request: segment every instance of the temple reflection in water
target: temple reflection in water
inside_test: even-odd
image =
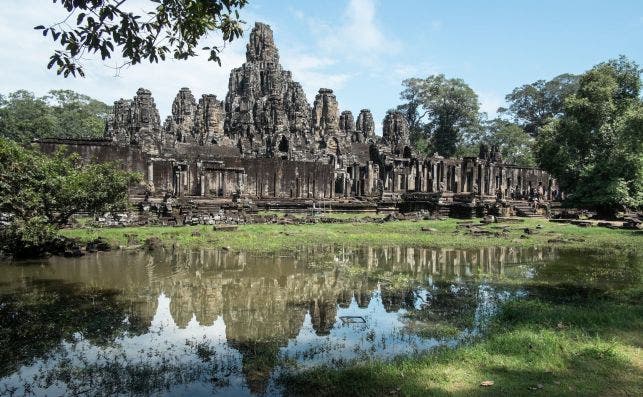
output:
[[[320,246],[305,249],[286,255],[259,255],[213,250],[162,250],[153,252],[121,251],[91,255],[76,259],[51,258],[40,266],[22,266],[2,265],[6,283],[4,289],[16,288],[32,280],[58,281],[101,290],[115,290],[119,301],[126,305],[128,321],[138,321],[140,332],[123,334],[118,338],[119,349],[96,346],[86,340],[77,341],[70,351],[109,356],[122,353],[124,369],[139,358],[142,351],[150,351],[147,356],[173,363],[175,369],[192,374],[189,392],[197,395],[212,376],[224,379],[217,392],[254,394],[274,390],[274,377],[283,369],[280,363],[293,361],[300,367],[355,359],[377,357],[386,358],[401,354],[423,351],[438,344],[452,344],[474,331],[475,323],[453,337],[440,339],[422,337],[407,330],[406,311],[416,308],[439,290],[463,284],[471,289],[472,314],[484,313],[501,296],[484,282],[528,275],[533,264],[555,260],[559,254],[552,249],[494,247],[474,250],[432,249],[404,247],[362,248]],[[217,375],[208,374],[201,383],[196,368],[203,368],[205,360],[191,348],[196,346],[198,351],[203,342],[212,353]],[[31,373],[45,373],[59,365],[54,358],[23,367],[5,382],[20,374],[23,378]],[[391,275],[416,282],[415,287],[403,288],[391,285]],[[346,324],[339,319],[345,316],[360,316],[365,323]],[[59,391],[69,391],[67,385]]]
[[[131,302],[134,311],[149,324],[157,309],[157,297],[163,292],[170,300],[170,314],[179,328],[185,327],[194,314],[199,324],[212,324],[218,316],[223,316],[233,339],[242,340],[283,335],[289,337],[295,336],[308,310],[313,317],[313,324],[320,324],[319,332],[323,334],[328,321],[334,322],[333,312],[339,307],[346,307],[354,297],[360,307],[367,307],[372,292],[377,286],[377,279],[348,277],[334,265],[341,264],[369,270],[405,274],[420,282],[428,279],[465,280],[479,275],[502,276],[505,272],[505,265],[533,263],[556,259],[555,249],[489,247],[473,250],[415,248],[394,246],[381,248],[358,248],[316,247],[284,255],[259,255],[213,250],[166,250],[149,253],[140,251],[120,251],[107,254],[90,255],[79,259],[49,258],[48,266],[35,268],[9,267],[4,273],[6,281],[35,277],[40,279],[63,280],[99,288],[120,290],[122,298]],[[384,302],[387,311],[396,310],[400,302]]]

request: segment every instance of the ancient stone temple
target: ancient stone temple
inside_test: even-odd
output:
[[[320,88],[311,105],[299,83],[282,67],[270,26],[257,22],[250,35],[244,64],[231,71],[224,102],[211,93],[196,99],[188,87],[180,89],[172,104],[172,113],[162,124],[151,90],[140,88],[132,100],[118,99],[108,120],[104,140],[43,140],[38,142],[45,151],[52,151],[60,144],[65,144],[88,161],[120,160],[129,169],[144,174],[144,183],[131,189],[132,201],[148,202],[175,199],[195,210],[209,210],[228,203],[251,203],[261,206],[291,208],[380,209],[423,210],[449,212],[464,208],[470,214],[471,210],[502,199],[521,199],[536,195],[547,201],[557,195],[556,181],[543,171],[503,163],[498,148],[482,148],[479,157],[451,158],[418,155],[411,145],[407,121],[401,113],[389,112],[383,120],[383,136],[376,136],[374,118],[368,109],[361,109],[355,118],[351,110],[343,109],[331,88]]]

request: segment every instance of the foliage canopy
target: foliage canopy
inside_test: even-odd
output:
[[[578,88],[579,80],[579,76],[567,73],[554,77],[551,81],[539,80],[533,83],[524,85],[516,88],[509,94],[505,98],[509,104],[509,108],[500,108],[499,113],[511,116],[528,134],[534,137],[538,135],[539,129],[543,127],[551,120],[562,115],[564,110],[564,102],[567,97],[575,93]]]
[[[125,0],[52,0],[60,4],[68,13],[66,19],[48,26],[43,25],[35,26],[45,37],[49,37],[62,48],[55,50],[46,66],[50,69],[56,66],[57,74],[65,76],[85,76],[81,60],[89,54],[99,54],[103,61],[107,59],[118,49],[126,64],[134,65],[146,61],[155,63],[170,56],[176,59],[184,60],[196,55],[200,39],[212,31],[220,31],[225,44],[241,36],[243,32],[238,10],[247,4],[247,0],[148,0],[152,8],[145,13],[135,8],[129,9]],[[209,52],[209,60],[220,62],[219,54],[222,48],[219,44],[202,48]]]
[[[640,96],[641,82],[639,65],[623,56],[618,59],[608,61],[595,66],[580,77],[578,92],[565,99],[563,115],[543,128],[537,140],[536,155],[539,164],[558,178],[562,189],[569,194],[570,204],[586,208],[594,208],[607,212],[617,208],[629,207],[640,208],[643,202],[643,102]]]
[[[414,143],[423,138],[430,143],[430,152],[436,152],[444,156],[453,156],[465,130],[477,127],[479,122],[478,116],[479,106],[477,94],[461,79],[448,79],[442,74],[429,76],[425,79],[413,78],[402,81],[404,88],[400,97],[406,102],[397,109],[404,113],[410,125],[410,130]]]
[[[104,136],[105,120],[112,108],[108,105],[91,97],[68,90],[51,90],[47,96],[37,97],[31,92],[24,90],[20,90],[11,93],[6,97],[0,96],[0,136],[25,143],[37,138],[96,138]]]

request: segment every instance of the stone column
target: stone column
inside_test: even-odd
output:
[[[437,179],[438,177],[438,173],[437,164],[434,162],[432,162],[432,192],[437,192],[438,190],[438,183]]]
[[[486,164],[481,164],[480,171],[480,180],[479,189],[480,195],[484,195],[487,193],[486,188],[487,188],[486,177]]]
[[[478,186],[478,191],[480,191],[480,185],[478,182],[478,166],[474,161],[472,171],[472,176],[473,182],[472,180],[472,185],[473,187],[476,183]],[[472,191],[473,193],[473,188]]]
[[[444,161],[441,161],[439,167],[440,173],[439,178],[439,182],[440,182],[439,186],[444,186],[445,191],[446,189],[446,180],[445,182],[446,176],[445,169],[445,165]]]
[[[497,180],[494,166],[490,165],[489,172],[489,194],[491,194],[495,195],[495,192],[497,188]]]
[[[504,197],[508,196],[507,195],[506,186],[506,179],[504,173],[504,169],[501,165],[497,170],[498,175],[500,188]]]
[[[466,192],[468,191],[469,180],[468,171],[468,164],[467,164],[463,162],[461,169],[462,175],[462,181],[461,192],[465,193]]]
[[[148,182],[152,188],[154,186],[153,181],[153,161],[150,161],[148,164],[147,177]]]

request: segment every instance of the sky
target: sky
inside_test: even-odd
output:
[[[226,94],[230,70],[245,62],[245,45],[255,20],[271,24],[283,67],[292,71],[293,80],[301,82],[311,105],[319,88],[334,89],[341,110],[351,110],[355,117],[363,107],[371,109],[379,132],[385,112],[401,103],[399,96],[404,79],[442,73],[449,78],[461,78],[478,93],[481,110],[493,117],[498,107],[505,105],[504,97],[515,87],[541,79],[550,79],[562,73],[581,73],[596,64],[623,54],[643,66],[643,0],[555,0],[524,1],[342,0],[307,1],[297,0],[252,0],[239,12],[246,23],[244,37],[226,46],[221,56],[222,66],[207,61],[207,53],[185,61],[168,61],[157,64],[140,64],[114,72],[118,59],[106,63],[97,58],[83,61],[87,77],[66,79],[45,68],[49,57],[55,48],[50,38],[44,38],[33,26],[54,24],[66,16],[63,8],[49,0],[2,1],[0,17],[0,95],[24,88],[42,96],[52,89],[70,89],[86,94],[110,104],[120,98],[132,98],[139,87],[151,89],[163,120],[170,112],[171,104],[180,87],[189,87],[195,96],[211,93],[223,100]],[[143,10],[152,3],[147,0],[127,0],[126,4],[134,10]],[[221,42],[215,33],[203,40],[204,45]]]

